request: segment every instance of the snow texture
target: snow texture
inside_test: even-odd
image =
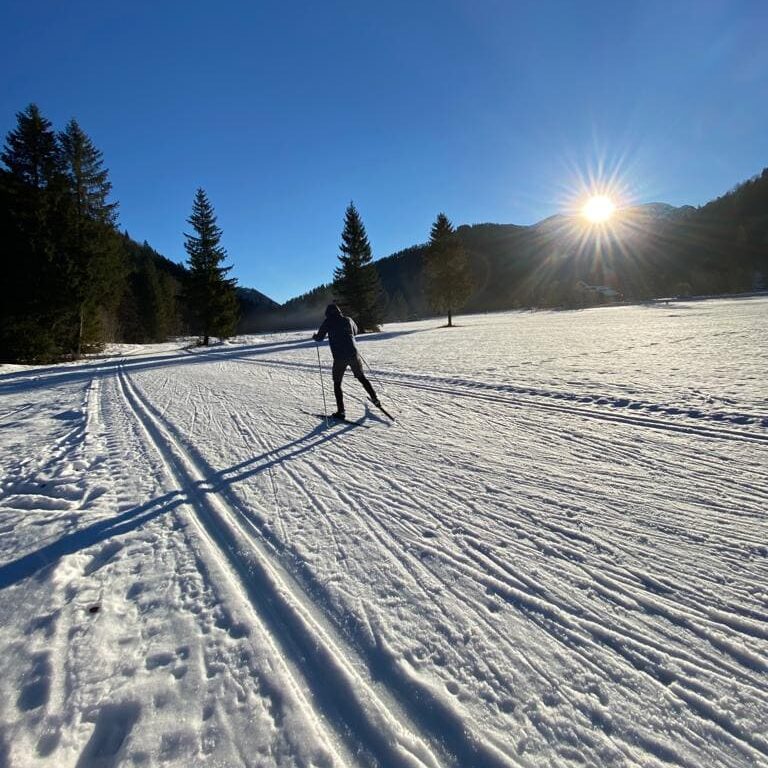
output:
[[[359,341],[382,401],[398,418],[394,425],[371,407],[352,375],[345,382],[349,423],[327,423],[312,416],[324,408],[315,346],[306,333],[257,335],[203,350],[178,344],[112,349],[110,355],[67,366],[0,368],[0,766],[577,766],[767,766],[768,745],[768,299],[758,298],[597,309],[579,312],[523,312],[461,317],[451,330],[434,321],[395,325]],[[330,397],[329,351],[322,345],[326,397]]]

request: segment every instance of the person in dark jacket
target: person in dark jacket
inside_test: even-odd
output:
[[[333,358],[332,374],[337,410],[331,417],[345,419],[345,411],[341,383],[347,367],[350,367],[354,375],[366,390],[374,405],[381,406],[374,389],[364,373],[354,338],[358,330],[356,325],[352,319],[343,315],[336,304],[329,304],[325,312],[325,318],[318,330],[312,337],[317,342],[322,341],[327,334]]]

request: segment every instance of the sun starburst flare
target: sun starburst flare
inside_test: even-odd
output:
[[[616,210],[616,206],[612,199],[606,195],[594,195],[588,199],[581,209],[582,215],[589,221],[594,224],[605,223],[611,218]]]

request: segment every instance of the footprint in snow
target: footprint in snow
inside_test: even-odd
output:
[[[49,700],[52,671],[48,652],[33,653],[31,668],[22,679],[20,692],[17,701],[18,708],[24,711],[29,711],[45,705]]]
[[[145,665],[148,670],[152,670],[157,668],[166,666],[172,663],[176,657],[172,652],[159,652],[158,653],[152,654],[146,658]]]
[[[136,702],[129,701],[115,704],[107,704],[100,708],[96,713],[91,715],[95,723],[94,730],[77,763],[75,768],[112,768],[120,763],[120,753],[123,746],[139,718],[141,713],[141,706]]]

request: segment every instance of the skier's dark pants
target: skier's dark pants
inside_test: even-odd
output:
[[[345,413],[341,383],[347,367],[350,367],[354,375],[364,388],[373,401],[377,400],[376,394],[371,384],[364,374],[359,356],[355,355],[350,358],[334,358],[332,373],[334,388],[334,393],[339,413]]]

